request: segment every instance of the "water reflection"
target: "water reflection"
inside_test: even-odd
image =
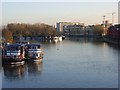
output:
[[[68,39],[72,41],[75,41],[83,43],[88,43],[92,42],[90,43],[94,42],[99,43],[103,43],[103,40],[101,39],[92,38],[91,36],[91,38],[85,37],[82,38],[81,36],[81,38],[77,37],[69,37]]]
[[[112,49],[113,48],[117,50],[120,50],[120,46],[116,44],[117,45],[108,43],[108,47],[109,45]]]
[[[19,66],[15,65],[4,65],[3,68],[4,72],[4,76],[8,79],[20,79],[24,77],[25,75],[25,66],[23,65],[17,65]]]
[[[9,67],[3,67],[3,77],[7,77],[8,78],[12,77],[11,81],[4,78],[3,79],[3,88],[9,87],[10,88],[17,88],[21,87],[34,88],[47,88],[45,87],[52,88],[62,88],[60,87],[69,88],[116,88],[118,84],[118,63],[120,64],[118,61],[118,50],[114,48],[111,48],[114,46],[110,46],[106,43],[100,40],[95,39],[91,38],[90,39],[86,38],[87,39],[83,38],[70,39],[69,41],[69,38],[65,40],[56,44],[47,42],[42,42],[42,44],[44,55],[43,62],[45,63],[35,62],[26,62],[25,65],[25,72],[24,71],[22,75],[22,69],[21,71],[20,67],[15,68]],[[24,77],[24,79],[20,80],[19,79],[15,80],[14,78],[16,77],[20,77],[20,75]],[[24,72],[25,73],[25,77],[24,74]]]
[[[39,62],[29,62],[27,63],[28,67],[28,74],[30,75],[34,75],[32,74],[37,75],[41,74],[42,70],[42,63],[38,61]]]
[[[2,70],[2,59],[0,54],[0,74]]]

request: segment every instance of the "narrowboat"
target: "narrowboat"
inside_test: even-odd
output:
[[[27,60],[28,58],[28,61],[38,61],[42,62],[43,54],[41,47],[41,45],[39,44],[29,44],[25,45],[25,55]]]
[[[23,64],[24,63],[23,59],[25,58],[25,54],[24,47],[20,44],[10,44],[5,47],[4,48],[2,51],[2,59],[3,63],[14,64]]]

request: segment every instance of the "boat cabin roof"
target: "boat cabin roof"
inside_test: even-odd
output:
[[[6,46],[7,51],[13,51],[20,50],[21,45],[19,44],[10,44]]]
[[[22,45],[20,44],[11,44],[7,45],[7,47],[18,47]]]
[[[29,45],[24,45],[26,46],[30,49],[40,49],[41,47],[41,45],[39,44],[27,44]]]
[[[18,44],[29,44],[29,41],[17,41],[19,42],[15,42]]]
[[[42,46],[39,44],[27,44],[29,45],[25,45],[28,46]]]

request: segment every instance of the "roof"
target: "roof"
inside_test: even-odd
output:
[[[111,26],[107,29],[110,30],[120,30],[120,24],[112,26]]]
[[[25,46],[36,46],[41,44],[28,44]]]
[[[6,46],[10,46],[13,47],[11,46],[16,47],[21,46],[21,44],[10,44]]]

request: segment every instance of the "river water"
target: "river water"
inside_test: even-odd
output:
[[[6,66],[2,67],[2,69],[0,75],[2,75],[2,87],[5,88],[117,88],[118,86],[118,48],[115,47],[108,44],[107,43],[96,40],[88,39],[66,39],[61,42],[56,43],[50,42],[46,42],[42,43],[41,42],[44,55],[42,63],[36,62],[28,62],[23,65],[19,66]]]

